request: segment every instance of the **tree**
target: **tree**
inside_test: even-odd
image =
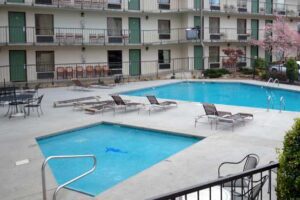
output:
[[[245,55],[245,53],[240,49],[226,48],[228,49],[223,49],[223,52],[228,58],[223,59],[222,62],[223,66],[227,67],[228,68],[234,68],[236,72],[236,66],[239,58]]]
[[[284,17],[282,16],[276,16],[276,20],[272,23],[269,23],[265,25],[264,29],[264,33],[265,37],[261,40],[253,40],[250,42],[252,45],[256,45],[264,49],[268,52],[272,54],[281,55],[280,60],[283,61],[285,57],[288,57],[292,52],[296,52],[299,47],[300,49],[300,34],[296,31],[298,30],[293,30],[286,22]]]

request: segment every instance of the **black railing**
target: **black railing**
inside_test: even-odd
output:
[[[258,197],[260,199],[272,199],[272,197],[276,195],[274,191],[274,179],[271,177],[276,174],[279,164],[277,163],[272,163],[270,164],[247,171],[215,180],[180,190],[176,191],[163,195],[151,198],[151,200],[189,200],[189,195],[194,195],[193,199],[197,200],[201,199],[201,193],[205,192],[206,198],[202,198],[211,200],[213,195],[219,195],[219,199],[225,199],[224,190],[226,190],[231,197],[228,199],[233,199],[237,194],[238,190],[235,186],[235,182],[239,180],[250,179],[250,189],[248,190],[241,189],[240,194],[240,199],[254,199],[255,194],[253,189],[259,184],[263,185],[262,186],[259,191]],[[224,184],[231,183],[231,187],[227,188],[223,187]],[[247,193],[250,190],[253,192]],[[244,195],[249,195],[247,197]]]
[[[45,45],[49,44],[64,45],[138,45],[161,44],[165,44],[184,43],[192,41],[200,41],[201,37],[201,30],[196,28],[176,28],[163,32],[159,30],[140,30],[112,29],[81,28],[51,28],[23,27],[2,26],[0,29],[0,44],[5,45],[41,44]]]

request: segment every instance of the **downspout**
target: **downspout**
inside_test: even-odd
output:
[[[202,46],[203,56],[203,72],[205,69],[205,64],[204,49],[204,45],[203,41],[204,35],[204,25],[203,12],[204,2],[203,0],[201,6],[200,11],[201,27],[202,34],[201,35],[200,42]],[[201,75],[202,77],[202,74]]]

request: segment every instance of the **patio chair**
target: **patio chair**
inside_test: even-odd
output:
[[[84,70],[82,66],[76,66],[75,70],[76,68],[76,78],[83,78]]]
[[[232,200],[257,200],[259,199],[259,195],[262,191],[263,187],[266,182],[268,178],[268,175],[266,175],[261,178],[261,179],[257,181],[252,181],[258,184],[256,184],[256,185],[246,191],[242,195],[241,193],[233,192],[233,196]]]
[[[28,115],[29,117],[30,113],[30,109],[32,109],[36,108],[38,116],[39,118],[40,116],[39,111],[40,109],[42,115],[43,113],[41,106],[41,103],[44,96],[44,95],[39,96],[41,97],[35,98],[34,98],[28,101],[28,102],[24,107],[24,109],[28,108],[27,116]]]
[[[115,113],[117,108],[124,109],[125,113],[127,110],[127,108],[135,108],[139,110],[141,105],[143,105],[143,104],[135,102],[131,102],[125,101],[118,95],[114,95],[110,96],[113,98],[115,104],[114,107],[114,115]]]
[[[146,96],[148,100],[150,103],[149,112],[149,116],[152,109],[162,109],[166,110],[168,108],[175,107],[173,106],[177,107],[178,106],[177,102],[173,101],[167,101],[159,102],[155,96],[151,95],[148,95]]]
[[[256,168],[259,162],[259,156],[256,154],[251,153],[251,154],[246,155],[243,159],[237,162],[224,162],[219,165],[218,170],[218,178],[221,178],[225,176],[221,174],[221,170],[224,165],[239,165],[245,162],[243,168],[242,172]],[[241,188],[242,187],[247,188],[249,189],[251,178],[252,177],[246,177],[242,179],[238,179],[232,182],[225,183],[223,186],[224,187],[231,187],[235,188],[237,187]],[[227,176],[229,175],[224,175]]]

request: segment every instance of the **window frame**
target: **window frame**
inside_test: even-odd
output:
[[[158,32],[159,38],[160,40],[164,39],[164,40],[168,39],[167,40],[171,39],[171,20],[167,19],[158,19]],[[168,23],[168,29],[164,30],[161,30],[161,26],[160,23],[164,23],[162,22]]]
[[[209,63],[220,63],[220,47],[218,46],[209,46]],[[214,47],[215,49],[219,50],[215,52],[217,52],[216,55],[211,56],[211,51]]]
[[[171,50],[169,49],[159,49],[158,52],[158,61],[159,69],[170,69],[171,67]],[[164,52],[168,52],[168,58],[164,58],[165,54]],[[160,57],[163,57],[161,60]],[[164,61],[169,61],[167,62]]]
[[[53,36],[54,34],[54,15],[52,14],[35,14],[35,29],[36,33],[34,33],[38,36]],[[38,20],[40,16],[49,16],[51,19],[49,24],[49,22],[45,23],[43,23],[39,24],[39,20]],[[44,31],[49,33],[41,33],[39,32],[43,32]],[[46,29],[47,31],[43,30]]]
[[[49,79],[54,78],[55,66],[55,52],[53,51],[36,51],[36,65],[37,79]],[[41,58],[37,58],[43,54],[44,53],[52,54],[52,60],[48,63],[44,63],[40,62]],[[41,78],[39,78],[39,75],[42,74]],[[43,74],[46,75],[44,78]],[[47,75],[48,73],[49,77]]]

